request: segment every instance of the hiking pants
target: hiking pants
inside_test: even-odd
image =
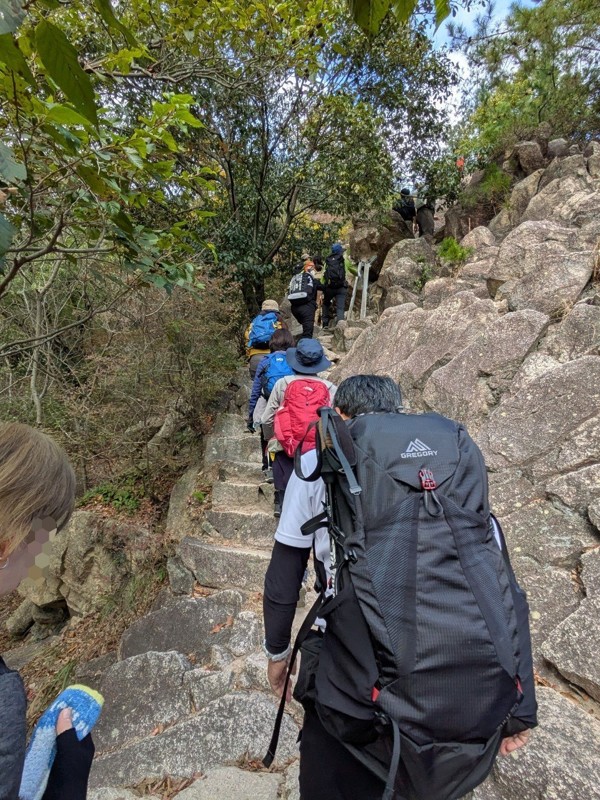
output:
[[[419,236],[421,237],[429,235],[433,236],[434,232],[434,215],[432,210],[426,206],[422,206],[416,213],[416,219],[419,231]]]
[[[320,721],[313,705],[307,703],[300,742],[300,768],[299,779],[301,800],[381,800],[384,788],[384,784],[350,754],[340,742],[327,733]]]
[[[328,325],[330,316],[330,307],[333,300],[335,300],[336,314],[336,320],[339,321],[344,319],[345,302],[347,291],[347,286],[335,289],[331,288],[325,288],[322,311],[322,325],[324,329]]]
[[[278,451],[275,455],[275,459],[272,466],[273,472],[273,481],[275,490],[280,491],[282,499],[291,475],[294,470],[294,459],[290,457],[283,451]]]
[[[311,302],[299,305],[293,305],[291,309],[294,317],[302,327],[302,333],[299,339],[304,338],[313,338],[314,323],[316,308],[316,302]]]

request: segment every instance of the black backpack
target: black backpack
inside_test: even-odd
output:
[[[486,470],[482,454],[462,426],[437,414],[376,413],[357,416],[347,424],[330,409],[321,409],[317,441],[319,463],[311,476],[302,476],[299,452],[295,470],[305,481],[322,477],[327,487],[327,508],[302,529],[311,534],[327,521],[334,556],[335,594],[316,603],[298,634],[290,664],[302,644],[303,659],[313,664],[313,676],[300,675],[293,695],[300,701],[314,703],[323,726],[386,785],[383,797],[390,800],[399,792],[406,800],[456,800],[482,782],[490,771],[503,737],[536,725],[536,709],[526,600],[516,581],[506,551],[496,541],[503,534],[489,513]],[[323,638],[308,633],[317,615],[327,621]],[[270,764],[277,741],[277,725],[266,760]]]
[[[326,266],[324,274],[324,283],[327,288],[337,289],[342,288],[346,285],[346,275],[343,255],[329,255],[326,260]]]
[[[310,301],[313,295],[314,283],[312,276],[308,272],[305,271],[295,274],[290,281],[287,298],[292,305],[299,305]]]

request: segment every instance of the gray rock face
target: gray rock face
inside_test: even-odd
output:
[[[481,299],[489,299],[489,293],[487,288],[487,284],[483,281],[478,282],[453,278],[445,277],[433,279],[427,282],[423,288],[421,294],[422,305],[425,310],[431,310],[440,305],[450,297],[461,292],[468,291]]]
[[[408,289],[401,286],[392,286],[385,291],[381,302],[382,310],[409,302],[413,302],[417,304],[419,300],[418,295]],[[350,349],[347,345],[347,340],[343,351],[346,352]],[[354,338],[359,335],[360,331],[357,331]]]
[[[548,483],[546,488],[549,495],[556,497],[566,505],[584,515],[588,506],[600,498],[600,464],[595,464],[558,477]]]
[[[270,550],[263,553],[238,548],[222,547],[206,544],[197,539],[185,538],[179,546],[179,553],[182,560],[193,573],[200,584],[214,588],[227,589],[236,587],[244,591],[262,591],[264,584],[264,578],[270,559]]]
[[[103,787],[89,791],[87,795],[87,800],[138,800],[137,796],[128,790],[126,789],[119,789]]]
[[[597,656],[600,651],[600,549],[597,548],[584,554],[582,558],[583,569],[582,578],[587,594],[586,598],[575,612],[560,624],[551,634],[542,647],[543,656],[554,664],[561,674],[568,680],[581,687],[592,697],[600,702],[600,663]]]
[[[386,259],[379,276],[378,281],[379,285],[384,289],[389,289],[393,286],[399,286],[413,291],[421,276],[423,266],[409,257],[402,257],[396,258],[393,249]]]
[[[238,593],[233,591],[222,591],[208,597],[194,598],[179,598],[138,620],[123,634],[120,647],[120,658],[124,659],[150,651],[163,652],[173,650],[186,654],[193,654],[199,659],[205,658],[213,645],[227,643],[231,633],[231,627],[227,624],[230,617],[235,618],[240,611],[242,599]]]
[[[600,723],[584,710],[555,692],[545,688],[538,688],[539,715],[540,725],[532,733],[530,743],[511,756],[497,759],[490,782],[490,788],[505,800],[598,800],[600,793],[597,779],[600,769]],[[488,800],[487,794],[481,794],[482,800]]]
[[[182,688],[184,675],[192,666],[181,654],[173,652],[148,652],[116,663],[106,673],[101,684],[101,693],[108,698],[95,731],[94,738],[98,752],[119,747],[131,740],[148,737],[158,725],[169,725],[189,715],[191,706],[189,694]]]
[[[581,302],[575,305],[574,307],[556,328],[552,335],[548,336],[544,345],[544,350],[561,362],[569,361],[587,354],[600,355],[600,307]]]
[[[543,499],[544,491],[542,487],[536,485],[530,480],[526,478],[520,470],[514,469],[489,474],[490,505],[493,512],[497,517],[503,517],[520,509],[538,499]]]
[[[543,173],[543,169],[538,169],[527,177],[516,184],[513,188],[508,202],[490,222],[489,227],[490,232],[496,237],[502,238],[520,224],[526,209],[538,190],[539,184]]]
[[[194,465],[185,472],[175,485],[171,493],[170,497],[166,523],[166,533],[169,537],[179,541],[183,536],[188,535],[196,529],[198,524],[192,513],[190,506],[190,499],[197,486],[199,471],[199,465]]]
[[[511,232],[501,244],[496,263],[488,278],[489,293],[494,294],[494,285],[498,287],[498,297],[507,299],[510,310],[532,308],[550,314],[563,313],[576,301],[590,278],[593,267],[593,252],[580,246],[576,231],[546,222],[526,222]]]
[[[478,226],[464,236],[460,242],[461,246],[467,248],[477,248],[477,250],[487,247],[493,247],[497,244],[496,239],[491,227]]]
[[[215,770],[211,770],[202,778],[176,796],[178,800],[232,800],[277,800],[282,776],[271,773],[255,773],[233,767],[224,767]]]
[[[449,363],[435,372],[424,387],[423,397],[428,406],[450,417],[469,424],[472,429],[476,428],[481,417],[487,414],[489,408],[495,404],[495,393],[505,390],[525,356],[536,344],[548,324],[548,317],[534,311],[529,310],[503,316],[495,321]]]
[[[506,535],[511,556],[529,557],[534,559],[538,564],[573,569],[585,549],[600,544],[591,527],[580,515],[563,513],[546,501],[536,501],[502,518],[501,522]]]
[[[535,665],[539,669],[542,664],[542,646],[554,629],[578,608],[582,598],[581,590],[567,570],[549,566],[542,566],[532,558],[517,555],[511,560],[521,586],[527,595],[530,611],[530,629]],[[518,554],[523,549],[516,544],[511,550]]]
[[[20,636],[24,635],[34,622],[33,613],[36,607],[30,600],[24,599],[4,624],[9,633],[15,636]]]
[[[263,625],[262,621],[254,612],[248,611],[241,611],[235,622],[230,639],[228,643],[228,647],[233,654],[238,657],[246,655],[255,651],[262,646],[263,634]]]
[[[99,757],[94,760],[90,777],[90,787],[132,785],[147,777],[161,777],[165,774],[185,778],[246,756],[253,758],[263,757],[268,745],[276,712],[276,703],[257,693],[229,695],[212,702],[198,714],[168,729],[163,733],[130,745],[116,753]],[[277,761],[281,764],[297,753],[296,741],[298,728],[286,714],[283,723]]]
[[[202,668],[188,670],[183,676],[183,685],[190,692],[193,711],[198,711],[204,708],[213,701],[226,694],[232,687],[234,675],[230,669],[214,670],[209,670]]]
[[[563,138],[552,139],[548,144],[548,158],[552,159],[560,157],[564,157],[568,155],[569,144],[567,140]]]
[[[190,570],[183,564],[180,558],[176,557],[170,557],[167,562],[167,570],[169,578],[169,582],[172,593],[176,595],[185,595],[190,594],[193,590],[195,581],[194,576]]]
[[[597,415],[600,408],[600,357],[587,356],[557,367],[528,383],[526,392],[504,398],[491,414],[478,438],[486,457],[488,465],[497,468],[534,462],[557,447],[581,424]]]
[[[518,143],[515,147],[515,153],[521,168],[526,175],[530,174],[545,167],[546,162],[539,144],[537,141],[527,141]]]

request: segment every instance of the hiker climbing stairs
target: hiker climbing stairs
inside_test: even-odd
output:
[[[185,508],[196,486],[210,485],[209,499],[201,515],[170,514],[170,532],[177,537],[176,520],[185,530],[168,565],[169,588],[160,595],[150,613],[135,622],[123,635],[116,662],[105,673],[98,688],[106,695],[105,712],[96,734],[97,756],[91,773],[91,800],[114,800],[116,787],[132,787],[145,779],[166,774],[190,780],[201,773],[208,775],[176,796],[188,799],[209,797],[205,790],[222,778],[241,792],[230,797],[254,797],[259,788],[266,798],[297,798],[297,764],[283,772],[255,774],[226,764],[262,757],[269,741],[277,704],[267,683],[262,644],[261,597],[276,525],[273,515],[273,486],[264,481],[258,439],[246,430],[244,414],[250,386],[246,370],[239,372],[237,392],[226,411],[217,415],[211,433],[205,438],[203,460],[182,479]],[[297,722],[289,715],[285,720],[278,762],[282,767],[297,756]],[[297,625],[305,612],[299,609]]]

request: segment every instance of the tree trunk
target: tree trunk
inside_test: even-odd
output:
[[[264,287],[264,278],[260,277],[248,277],[242,281],[241,287],[243,299],[250,318],[253,318],[259,311],[265,298]]]

